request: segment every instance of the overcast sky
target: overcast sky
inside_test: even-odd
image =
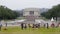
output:
[[[14,10],[20,10],[26,8],[33,8],[31,7],[36,8],[52,8],[52,6],[59,4],[60,4],[60,0],[0,0],[0,5],[2,5],[6,6],[11,9]]]

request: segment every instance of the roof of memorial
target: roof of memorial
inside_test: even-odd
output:
[[[22,11],[40,11],[40,8],[26,8]]]

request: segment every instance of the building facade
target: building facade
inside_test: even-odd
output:
[[[40,12],[39,8],[27,8],[23,10],[23,16],[30,16],[31,15],[36,16],[40,16]]]

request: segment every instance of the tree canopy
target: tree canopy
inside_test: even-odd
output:
[[[20,15],[17,15],[18,13],[4,6],[1,6],[0,4],[0,20],[3,19],[14,19],[18,17]]]
[[[60,17],[60,4],[59,4],[55,6],[52,7],[54,8],[49,9],[48,12],[45,12],[41,13],[41,15],[49,19],[53,17],[55,18]]]

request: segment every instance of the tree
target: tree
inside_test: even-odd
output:
[[[0,20],[4,20],[5,22],[5,20],[16,19],[19,15],[17,14],[20,14],[4,6],[0,6]],[[7,22],[5,23],[6,25],[7,28]],[[6,31],[6,28],[5,29]]]
[[[40,14],[43,16],[49,19],[53,17],[56,18],[57,21],[57,17],[60,17],[60,4],[59,4],[55,6],[52,7],[54,8],[49,9],[48,12],[42,13]]]
[[[17,17],[18,13],[13,11],[13,10],[10,9],[4,6],[0,6],[0,19],[5,19],[3,20],[10,19],[14,19],[18,17],[18,15]]]

